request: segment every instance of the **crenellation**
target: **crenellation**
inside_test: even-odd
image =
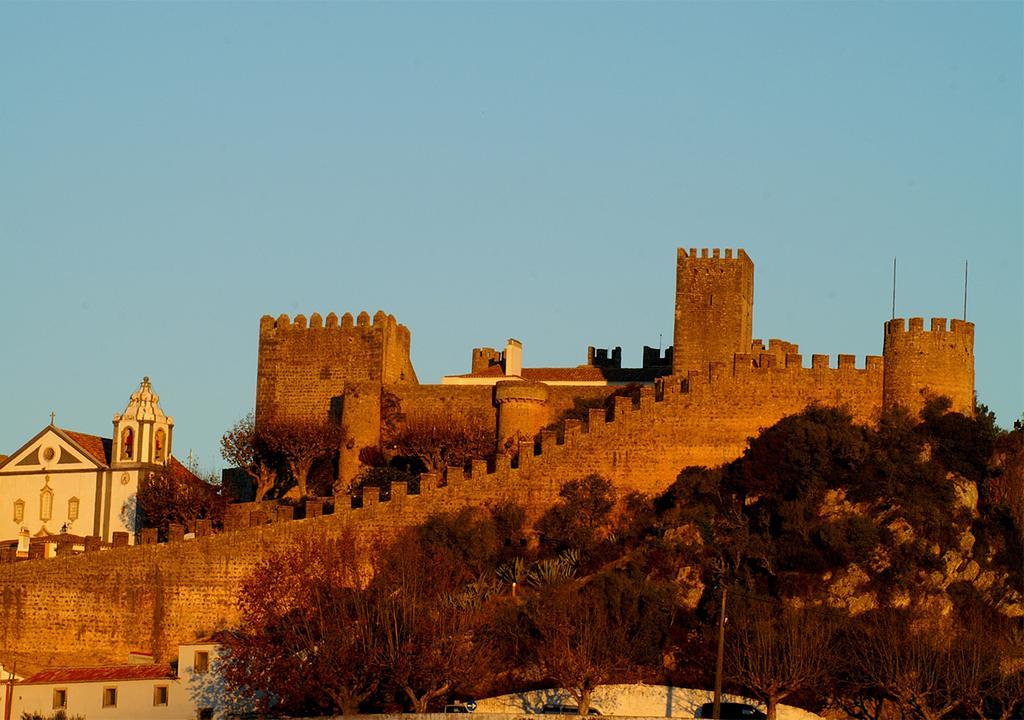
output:
[[[354,327],[354,320],[353,315],[349,312],[345,312],[341,319],[341,329],[344,331],[351,331]]]
[[[924,331],[924,319],[921,317],[910,317],[909,320],[909,332],[914,333],[919,333]]]
[[[591,408],[588,410],[587,431],[589,433],[597,432],[606,424],[607,414],[605,408]]]
[[[946,332],[947,324],[947,319],[943,317],[934,317],[930,319],[930,332]]]
[[[794,352],[790,352],[785,355],[785,367],[788,369],[803,369],[802,358],[801,354]]]
[[[311,330],[323,328],[323,321],[321,316],[318,312],[313,312],[309,318],[309,327]]]
[[[582,432],[581,425],[581,421],[576,419],[567,419],[564,424],[564,435],[563,446],[570,447],[575,445]]]
[[[557,432],[554,430],[542,430],[540,434],[541,438],[540,442],[542,455],[549,455],[554,451],[558,444],[557,439]]]
[[[632,398],[625,396],[615,396],[613,403],[613,420],[617,422],[623,421],[628,414],[632,413],[634,407]]]
[[[358,314],[356,324],[358,328],[366,329],[370,327],[371,321],[370,316],[367,311],[363,310]]]
[[[391,481],[390,502],[395,502],[400,503],[408,497],[408,481]]]
[[[293,325],[294,329],[298,330],[302,330],[306,329],[307,325],[306,317],[302,314],[299,314],[294,317],[293,321]]]
[[[338,328],[338,318],[337,314],[332,311],[327,314],[326,319],[326,328],[330,330]]]
[[[855,369],[856,363],[856,359],[855,355],[847,354],[838,354],[838,366],[839,370],[851,370]]]
[[[486,461],[482,459],[475,459],[471,461],[470,478],[474,484],[479,484],[488,474],[488,466]]]
[[[826,354],[812,354],[812,369],[830,369],[830,356]]]

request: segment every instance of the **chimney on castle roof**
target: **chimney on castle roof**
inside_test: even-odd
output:
[[[507,342],[504,354],[505,365],[504,370],[506,376],[522,377],[522,343],[516,339],[510,338]]]

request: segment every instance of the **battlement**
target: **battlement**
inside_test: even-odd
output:
[[[882,356],[866,355],[863,359],[863,363],[858,367],[856,355],[846,354],[838,354],[833,365],[832,356],[825,354],[812,354],[810,367],[804,366],[802,354],[790,352],[781,355],[770,352],[760,353],[738,353],[734,356],[733,375],[747,375],[770,370],[779,371],[819,371],[823,370],[880,373],[884,371],[884,361]],[[690,376],[700,376],[703,374],[691,372]]]
[[[338,331],[342,333],[358,331],[365,332],[369,331],[380,332],[385,330],[395,331],[401,336],[409,337],[410,333],[407,327],[398,323],[393,315],[378,310],[372,317],[364,310],[355,318],[348,311],[339,318],[333,311],[324,318],[318,313],[314,312],[307,318],[303,313],[290,318],[286,313],[274,318],[268,314],[260,318],[260,336],[301,331]]]
[[[587,355],[587,365],[597,367],[620,369],[622,365],[622,350],[620,345],[610,350],[606,348],[597,348],[589,345]]]
[[[973,343],[975,324],[958,318],[949,319],[941,317],[934,317],[930,319],[929,327],[926,331],[923,317],[912,317],[908,319],[896,318],[885,322],[885,332],[886,338],[895,337],[902,335],[918,335],[926,333],[950,335],[955,338],[959,338],[963,341]]]
[[[672,363],[673,347],[671,346],[662,351],[657,348],[647,346],[643,346],[642,357],[642,365],[643,369],[656,368],[671,367]]]
[[[677,256],[680,261],[684,259],[688,262],[712,261],[727,260],[743,260],[750,261],[749,257],[742,248],[738,249],[734,252],[732,248],[725,248],[723,254],[723,250],[718,248],[701,248],[698,253],[698,248],[690,248],[688,251],[684,248],[678,248],[677,252]]]

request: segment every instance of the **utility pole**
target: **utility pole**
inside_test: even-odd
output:
[[[13,701],[13,696],[15,677],[16,661],[10,670],[7,684],[4,709],[4,720],[11,720],[11,716]]]
[[[966,321],[967,315],[968,284],[968,262],[969,261],[965,260],[964,285],[964,292],[963,315],[963,320]]]
[[[892,296],[892,312],[891,319],[895,319],[896,288],[896,274],[897,270],[896,263],[897,261],[894,255],[893,264]]]
[[[721,713],[721,695],[724,654],[724,645],[725,629],[727,588],[723,587],[721,601],[716,667],[713,708],[713,716],[714,720],[719,720]]]

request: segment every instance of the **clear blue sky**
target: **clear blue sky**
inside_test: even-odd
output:
[[[675,247],[745,247],[756,263],[755,335],[798,341],[803,353],[879,354],[889,312],[891,259],[899,256],[898,315],[960,316],[964,259],[972,267],[969,318],[977,323],[977,392],[1007,426],[1024,411],[1024,217],[1022,171],[1022,3],[287,3],[7,3],[0,3],[0,285],[0,452],[11,452],[58,413],[58,425],[105,435],[142,375],[149,375],[176,423],[174,452],[217,468],[219,435],[254,404],[258,319],[263,314],[386,310],[412,329],[414,363],[422,382],[468,370],[471,347],[522,338],[527,366],[583,363],[586,345],[623,346],[626,363],[639,364],[641,346],[672,335]]]

